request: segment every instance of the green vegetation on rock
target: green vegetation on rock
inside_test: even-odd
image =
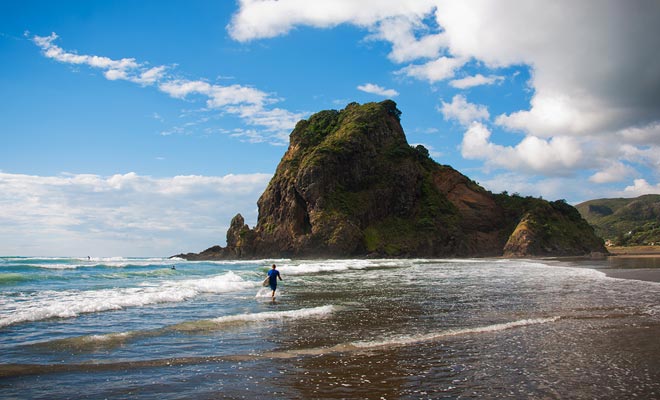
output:
[[[660,243],[660,195],[649,194],[634,198],[616,198],[591,200],[577,205],[576,207],[582,216],[594,227],[597,234],[603,238],[610,241],[613,245],[622,246],[651,245]]]
[[[198,255],[181,255],[187,258],[322,257],[342,257],[365,256],[396,257],[481,256],[579,255],[603,249],[602,241],[593,234],[593,229],[567,204],[504,194],[494,195],[449,166],[437,164],[423,145],[409,146],[400,123],[401,113],[392,100],[377,103],[350,103],[342,110],[321,111],[298,123],[290,136],[290,144],[267,188],[258,201],[259,215],[256,227],[249,229],[239,214],[231,223],[226,248],[214,247]]]

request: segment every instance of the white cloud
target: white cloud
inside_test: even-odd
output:
[[[166,67],[162,66],[150,68],[143,64],[137,63],[135,59],[131,58],[124,58],[117,60],[94,55],[81,55],[74,53],[65,51],[53,42],[59,38],[55,32],[49,36],[43,37],[35,35],[32,39],[35,44],[41,48],[45,56],[66,64],[83,65],[103,70],[106,78],[110,80],[126,80],[141,84],[149,85],[154,83],[158,78],[162,76]]]
[[[279,145],[288,140],[288,134],[298,121],[308,113],[296,113],[280,108],[269,108],[280,100],[272,95],[250,86],[235,84],[226,86],[209,83],[203,80],[187,80],[173,77],[166,73],[168,67],[164,66],[149,67],[146,63],[138,63],[134,58],[125,58],[118,60],[92,55],[81,55],[66,51],[53,43],[59,37],[54,33],[47,37],[35,36],[31,39],[42,49],[44,55],[59,62],[78,65],[85,65],[102,70],[105,78],[109,80],[125,80],[145,86],[156,85],[163,92],[174,98],[183,99],[196,95],[206,99],[207,110],[216,110],[239,116],[250,126],[260,127],[260,130],[253,130],[253,137],[261,135],[261,141]],[[188,132],[185,125],[162,130],[162,135]]]
[[[201,94],[208,95],[211,90],[211,85],[207,82],[199,80],[195,81],[185,80],[180,80],[170,80],[163,82],[159,85],[159,89],[164,92],[175,98],[184,98],[191,94]]]
[[[618,143],[618,146],[615,145],[616,151],[616,157],[631,163],[640,164],[652,169],[655,173],[660,174],[660,146],[652,145],[636,147],[635,145]]]
[[[634,179],[633,185],[625,187],[623,194],[627,197],[635,197],[640,196],[646,194],[660,194],[660,183],[654,185],[650,184],[644,179]]]
[[[483,160],[488,167],[501,168],[526,173],[539,173],[552,176],[560,176],[569,174],[574,168],[583,167],[583,154],[580,144],[576,139],[569,137],[555,137],[548,140],[532,136],[528,136],[515,146],[503,146],[490,142],[491,131],[480,122],[473,122],[464,136],[461,146],[461,153],[465,158]]]
[[[655,21],[660,12],[660,2],[640,1],[632,8],[616,2],[586,1],[577,2],[563,1],[546,2],[522,1],[492,2],[485,0],[466,1],[438,1],[437,22],[445,29],[451,54],[477,59],[490,66],[529,65],[533,70],[531,84],[535,91],[530,110],[522,110],[509,114],[500,120],[505,126],[539,136],[592,134],[617,131],[631,124],[659,119],[660,56],[648,50],[657,47],[657,38],[660,34],[660,27]]]
[[[365,83],[367,84],[357,86],[357,89],[364,92],[374,94],[385,97],[395,97],[399,95],[397,91],[393,89],[386,89],[378,85],[370,83]]]
[[[137,83],[141,83],[147,85],[151,85],[162,79],[165,75],[165,71],[167,67],[163,66],[157,66],[142,72],[136,80]]]
[[[448,79],[453,77],[456,71],[464,65],[468,59],[447,57],[443,56],[435,60],[429,61],[423,64],[412,64],[397,71],[397,74],[401,74],[422,80],[428,81],[431,83]]]
[[[376,32],[367,37],[370,39],[386,41],[392,43],[392,50],[388,56],[393,61],[397,63],[407,62],[423,58],[437,58],[442,48],[446,47],[447,43],[446,38],[442,33],[432,34],[428,34],[428,30],[418,19],[407,16],[384,19],[372,29]],[[419,39],[416,35],[416,31],[421,31],[422,35]]]
[[[288,143],[288,136],[290,131],[295,125],[299,121],[305,117],[306,113],[295,113],[281,108],[264,109],[263,107],[247,105],[241,105],[227,108],[228,111],[238,115],[245,120],[249,125],[265,127],[267,130],[249,130],[253,138],[259,136],[261,140],[249,140],[253,143],[262,142],[267,142],[274,145],[282,145]]]
[[[621,141],[625,143],[644,145],[649,145],[660,146],[660,121],[656,121],[644,126],[631,126],[616,133],[620,137],[618,141]]]
[[[621,195],[613,192],[605,194],[603,191],[594,192],[592,185],[585,185],[583,181],[574,177],[552,177],[536,179],[526,176],[510,172],[507,172],[483,179],[478,179],[478,183],[494,193],[500,193],[505,191],[511,194],[517,194],[524,196],[542,197],[551,201],[561,199],[565,199],[571,204],[577,204],[583,201],[601,197],[616,197]]]
[[[511,66],[528,66],[531,76],[529,83],[532,95],[529,106],[497,116],[494,122],[506,130],[522,131],[527,136],[515,146],[500,146],[489,141],[477,142],[482,160],[490,147],[513,153],[515,162],[507,162],[493,154],[487,158],[489,164],[517,170],[525,166],[539,173],[553,173],[553,163],[566,173],[568,168],[587,168],[599,170],[592,175],[592,181],[605,183],[626,174],[625,168],[611,166],[611,161],[645,165],[660,171],[660,53],[654,50],[658,47],[660,3],[653,0],[639,0],[632,6],[624,2],[593,0],[574,1],[508,0],[495,2],[488,0],[369,1],[276,0],[268,1],[243,0],[228,29],[233,38],[243,41],[282,35],[300,25],[328,28],[341,24],[351,24],[365,29],[369,40],[384,40],[392,45],[388,58],[395,63],[411,63],[395,73],[434,83],[467,75],[448,83],[454,87],[464,89],[480,84],[494,84],[507,78],[494,74],[472,75],[465,67],[468,61],[490,71]],[[544,149],[558,158],[553,161],[541,152],[537,162],[520,154],[523,148],[536,152]],[[584,154],[585,149],[597,159],[575,161],[575,155]],[[472,140],[479,137],[473,130]]]
[[[452,80],[449,84],[453,87],[461,89],[465,89],[477,86],[486,85],[491,85],[495,83],[500,82],[504,79],[504,77],[495,75],[483,76],[482,74],[478,74],[473,76],[468,76],[460,79]]]
[[[489,116],[488,110],[486,106],[473,104],[468,102],[465,96],[461,95],[455,95],[453,98],[451,103],[447,103],[443,101],[440,110],[446,120],[458,120],[462,125],[466,126],[475,121],[488,120]]]
[[[628,177],[636,174],[637,172],[635,169],[629,166],[618,161],[614,161],[604,169],[593,174],[589,179],[591,182],[598,183],[607,183],[618,182],[622,181]]]
[[[261,108],[266,104],[276,102],[276,100],[272,98],[266,93],[257,89],[250,87],[235,84],[228,86],[212,85],[207,103],[208,107],[213,108],[220,108],[229,105],[246,103],[255,105]]]
[[[235,214],[240,212],[252,226],[256,221],[256,200],[269,182],[271,174],[228,175],[219,177],[207,176],[178,176],[166,178],[156,178],[129,173],[106,177],[89,174],[64,174],[56,176],[41,176],[0,173],[0,225],[12,228],[4,231],[14,232],[2,238],[0,248],[1,254],[21,254],[52,255],[72,254],[82,248],[96,255],[141,255],[168,256],[181,251],[200,250],[215,244],[223,244],[228,223]],[[30,249],[27,254],[20,249]],[[218,203],[220,197],[224,200]]]
[[[364,0],[360,1],[348,0],[239,0],[239,10],[233,17],[227,28],[231,36],[238,41],[248,41],[256,39],[274,37],[287,33],[297,25],[305,25],[320,28],[327,28],[336,26],[344,23],[348,23],[364,27],[370,27],[381,21],[395,17],[404,17],[414,20],[419,20],[433,10],[435,0],[404,0],[398,1]]]

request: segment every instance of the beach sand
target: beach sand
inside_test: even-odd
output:
[[[608,276],[613,278],[624,279],[629,279],[645,281],[656,282],[660,282],[660,269],[614,269],[608,270],[606,269],[602,271]]]
[[[660,283],[660,251],[650,250],[646,248],[641,251],[633,249],[621,248],[617,248],[616,251],[611,251],[611,255],[600,258],[568,257],[548,258],[543,261],[555,265],[567,265],[577,267],[592,268],[602,272],[611,278],[636,280],[654,282]]]
[[[655,251],[655,249],[645,249],[641,251],[636,251],[632,249],[628,252],[612,252],[612,256],[607,257],[608,267],[601,270],[608,276],[613,278],[638,280],[656,282],[660,282],[660,251]]]

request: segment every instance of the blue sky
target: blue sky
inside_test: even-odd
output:
[[[240,211],[251,226],[256,222],[256,203],[287,147],[288,135],[297,121],[323,109],[340,109],[350,102],[380,101],[389,97],[397,102],[409,143],[426,145],[437,162],[451,165],[490,190],[578,202],[601,197],[632,197],[646,193],[660,193],[660,84],[659,27],[660,6],[655,1],[597,1],[571,2],[455,0],[381,1],[247,0],[239,2],[187,1],[59,1],[2,2],[0,10],[0,255],[169,255],[183,251],[199,251],[214,244],[222,244],[230,218]]]

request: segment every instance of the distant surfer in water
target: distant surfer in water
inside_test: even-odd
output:
[[[276,265],[274,264],[273,263],[272,268],[269,272],[268,270],[269,285],[272,291],[272,295],[271,296],[274,302],[275,298],[275,294],[277,287],[277,279],[282,280],[280,273],[276,269]]]

